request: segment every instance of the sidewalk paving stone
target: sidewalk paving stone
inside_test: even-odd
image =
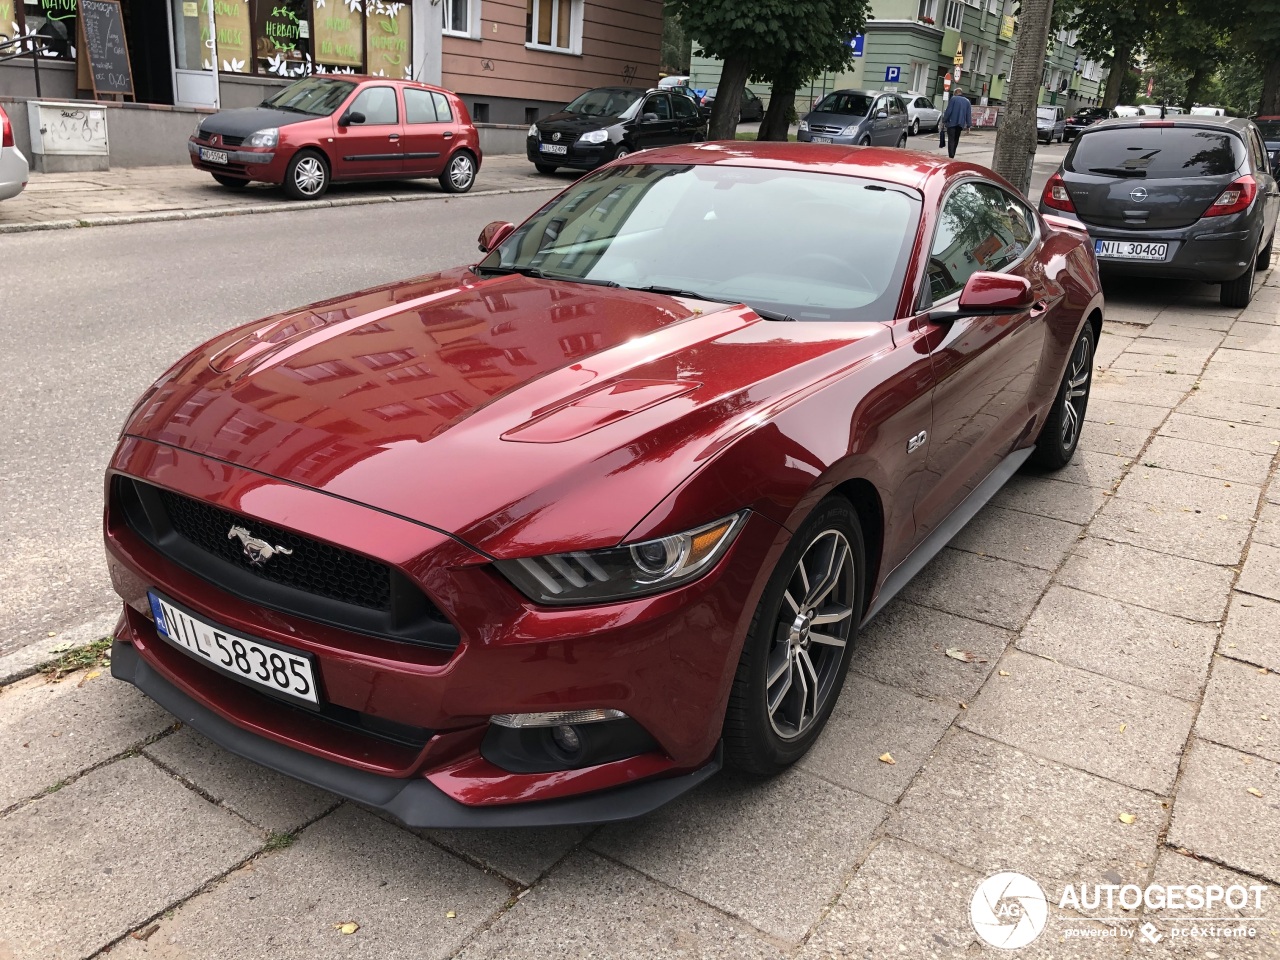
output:
[[[1249,549],[1247,558],[1236,586],[1239,591],[1274,600],[1280,600],[1280,548],[1262,543],[1253,543]]]
[[[959,721],[964,729],[1122,784],[1162,794],[1169,792],[1178,769],[1181,752],[1195,717],[1195,705],[1169,696],[1015,650],[1007,651],[999,666]]]
[[[1046,587],[1052,575],[1050,571],[989,556],[982,556],[949,547],[939,553],[902,591],[902,599],[964,616],[1007,629],[1016,629],[1023,624]]]
[[[592,848],[664,883],[738,917],[772,935],[796,944],[820,918],[827,904],[836,896],[886,815],[884,805],[794,769],[764,782],[723,775],[663,808],[636,821],[607,826],[589,840]]]
[[[1157,435],[1143,453],[1143,460],[1163,464],[1174,470],[1222,480],[1257,485],[1261,485],[1268,475],[1276,448],[1258,452],[1227,445],[1208,443]],[[1226,432],[1233,432],[1229,426]]]
[[[1049,478],[1019,473],[991,499],[990,506],[1018,510],[1080,525],[1086,525],[1107,499],[1104,490]],[[1086,423],[1085,430],[1091,430],[1090,425]],[[1107,430],[1111,427],[1103,426],[1099,430]]]
[[[791,952],[749,927],[688,896],[583,850],[563,862],[548,878],[463,948],[456,960],[582,960],[587,957],[626,960],[781,960]]]
[[[970,917],[970,901],[983,877],[936,854],[891,838],[879,843],[798,957],[802,960],[874,960],[898,956],[922,960],[966,960],[973,957],[993,958],[1012,955],[1029,960],[1109,960],[1122,957],[1128,940],[1121,937],[1073,937],[1066,935],[1067,928],[1101,930],[1101,924],[1052,907],[1044,931],[1031,943],[1013,953],[986,945],[975,932]],[[1044,892],[1052,901],[1053,890]]]
[[[1178,406],[1177,412],[1186,415],[1255,426],[1261,429],[1274,430],[1280,429],[1280,410],[1245,402],[1230,396],[1220,395],[1201,395],[1201,391],[1195,391]]]
[[[1233,325],[1222,346],[1234,350],[1273,354],[1280,354],[1280,330],[1273,325],[1258,323],[1243,320]]]
[[[1078,449],[1114,455],[1128,459],[1137,455],[1150,439],[1151,429],[1117,424],[1109,424],[1087,421],[1086,427],[1081,433]]]
[[[1129,457],[1117,456],[1113,453],[1103,453],[1078,449],[1069,464],[1064,468],[1043,475],[1063,482],[1076,483],[1104,490],[1112,490],[1121,479],[1133,460]],[[1028,473],[1032,476],[1040,476],[1032,471]]]
[[[1091,396],[1086,411],[1086,426],[1082,431],[1082,435],[1095,428],[1088,425],[1092,422],[1105,425],[1118,425],[1131,426],[1151,431],[1161,424],[1168,415],[1170,407],[1157,405],[1150,402],[1128,403]]]
[[[951,545],[957,549],[1048,570],[1054,570],[1073,547],[1083,531],[1081,526],[1042,516],[988,505],[956,536]]]
[[[890,804],[897,800],[959,712],[957,701],[924,698],[851,673],[847,678],[826,728],[808,754],[798,764],[800,768],[838,785]],[[893,759],[892,765],[878,759],[886,753]]]
[[[1280,884],[1280,764],[1260,759],[1223,746],[1193,739],[1179,784],[1168,834],[1169,843],[1234,869]],[[1259,791],[1260,797],[1248,792],[1250,788]]]
[[[1147,503],[1123,497],[1114,497],[1106,504],[1088,530],[1093,536],[1207,563],[1229,566],[1239,563],[1253,525],[1243,517],[1220,519],[1227,514],[1196,512],[1188,508]]]
[[[1143,452],[1141,463],[1134,466],[1116,491],[1119,497],[1191,512],[1198,510],[1209,516],[1225,514],[1229,519],[1244,520],[1253,517],[1261,494],[1260,485],[1245,482],[1219,479],[1181,470],[1176,456],[1168,461],[1152,459],[1151,454]]]
[[[53,684],[40,674],[5,688],[0,696],[0,750],[4,757],[0,786],[0,810],[50,788],[61,781],[121,753],[173,726],[176,719],[134,688],[111,679],[104,667],[72,674]]]
[[[1234,659],[1218,657],[1215,662],[1195,729],[1197,737],[1280,763],[1280,674],[1262,670]]]
[[[202,792],[259,827],[270,832],[292,832],[337,805],[337,797],[230,753],[188,728],[160,740],[143,751],[158,763],[192,784]]]
[[[1091,403],[1093,398],[1104,401],[1139,404],[1144,403],[1171,407],[1178,403],[1193,386],[1196,377],[1188,374],[1151,374],[1112,369],[1094,375],[1091,388]]]
[[[1169,351],[1149,353],[1128,349],[1111,363],[1108,369],[1156,374],[1177,374],[1197,376],[1203,371],[1206,360],[1197,353],[1207,354],[1213,352],[1208,350],[1189,352],[1180,357],[1169,355]]]
[[[1097,538],[1089,537],[1078,545],[1076,552],[1066,561],[1058,576],[1058,583],[1198,622],[1218,622],[1223,614],[1233,574],[1230,569]]]
[[[1264,502],[1253,526],[1253,542],[1280,548],[1280,504],[1268,500]]]
[[[885,607],[855,640],[850,670],[884,683],[923,696],[966,702],[978,691],[1012,637],[1011,633],[991,625],[911,603],[899,598]],[[965,663],[945,655],[948,648],[968,650],[976,655],[975,662]]]
[[[1018,649],[1186,700],[1197,700],[1206,679],[1217,633],[1216,626],[1188,620],[1055,584],[1049,589],[1016,642]]]
[[[1277,383],[1277,370],[1274,358],[1266,354],[1261,354],[1223,348],[1218,350],[1205,368],[1204,377],[1246,384],[1270,387]]]
[[[186,788],[145,758],[135,757],[98,769],[57,792],[0,817],[0,849],[5,851],[4,869],[0,871],[0,956],[17,960],[70,960],[89,956],[247,858],[262,844],[249,825]]]
[[[1223,655],[1280,673],[1280,603],[1251,595],[1234,592],[1218,651]]]
[[[451,957],[467,938],[498,913],[511,894],[504,883],[371,814],[346,805],[304,830],[292,846],[261,856],[164,917],[145,941],[127,937],[111,954],[112,960],[189,958],[193,960],[240,960],[254,956],[269,956],[274,960],[403,960]],[[335,927],[348,921],[360,925],[355,933],[345,936]]]
[[[1214,399],[1242,403],[1250,406],[1263,407],[1272,410],[1280,410],[1280,389],[1273,373],[1273,378],[1270,383],[1264,382],[1244,384],[1219,375],[1211,377],[1207,374],[1195,393],[1205,399]]]
[[[1141,883],[1146,877],[1166,815],[1158,797],[1010,747],[959,729],[947,735],[888,820],[887,833],[969,867],[983,876],[1011,868],[1033,877],[1046,889],[1082,880],[1101,882],[1109,876],[1117,883]],[[1121,812],[1136,817],[1130,825],[1118,820]]]
[[[1209,445],[1217,445],[1244,450],[1273,457],[1280,448],[1280,422],[1273,427],[1257,426],[1246,423],[1233,423],[1219,419],[1188,415],[1182,412],[1174,412],[1160,430],[1158,436],[1198,442]]]
[[[1126,349],[1126,355],[1152,357],[1194,362],[1198,362],[1201,370],[1217,348],[1217,344],[1200,344],[1175,341],[1144,335],[1131,340]]]
[[[591,827],[572,827],[453,830],[418,830],[414,832],[523,886],[531,885],[591,833]]]

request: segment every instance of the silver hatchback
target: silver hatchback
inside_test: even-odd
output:
[[[839,90],[824,96],[799,123],[798,140],[805,142],[863,145],[906,146],[909,126],[908,110],[902,98],[894,94],[877,91]]]
[[[16,146],[12,124],[4,109],[0,106],[0,200],[12,198],[22,192],[28,182],[29,170],[27,159]]]

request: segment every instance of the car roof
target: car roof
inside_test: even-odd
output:
[[[961,173],[975,173],[1002,185],[1004,181],[988,169],[968,162],[951,160],[943,156],[890,147],[866,147],[771,141],[717,141],[653,148],[632,155],[618,163],[630,165],[659,163],[736,166],[809,171],[861,177],[922,191],[926,181],[939,177],[948,179]]]
[[[853,94],[874,97],[881,95],[887,95],[902,96],[891,91],[864,89],[846,88],[848,89],[839,89],[831,91],[821,99],[825,99],[825,96],[833,94]]]
[[[1252,122],[1244,118],[1208,115],[1173,115],[1162,120],[1145,117],[1124,117],[1105,119],[1087,128],[1083,134],[1119,128],[1133,128],[1154,125],[1206,129],[1230,130],[1242,134],[1249,128]]]

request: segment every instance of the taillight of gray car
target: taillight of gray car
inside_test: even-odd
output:
[[[1227,306],[1244,307],[1252,298],[1256,274],[1269,262],[1280,203],[1280,194],[1267,151],[1256,127],[1250,121],[1236,118],[1193,117],[1184,119],[1103,121],[1082,131],[1058,170],[1046,184],[1040,202],[1041,212],[1076,218],[1088,228],[1103,273],[1195,279],[1222,284],[1221,300]]]

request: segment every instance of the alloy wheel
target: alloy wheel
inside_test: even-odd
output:
[[[1081,337],[1078,341],[1068,367],[1061,441],[1064,450],[1072,449],[1082,425],[1089,392],[1091,373],[1090,341],[1085,337]]]
[[[766,708],[773,731],[784,740],[793,740],[808,732],[833,694],[845,648],[854,626],[853,605],[857,597],[853,553],[843,532],[827,528],[816,535],[802,554],[788,582],[773,631],[773,642],[768,655],[765,689]]]
[[[316,157],[309,156],[301,159],[296,165],[294,173],[294,182],[299,192],[308,196],[313,196],[322,191],[325,183],[325,170],[322,161]]]
[[[448,175],[451,183],[457,191],[463,192],[470,186],[474,176],[474,165],[469,155],[460,152],[450,162]]]

